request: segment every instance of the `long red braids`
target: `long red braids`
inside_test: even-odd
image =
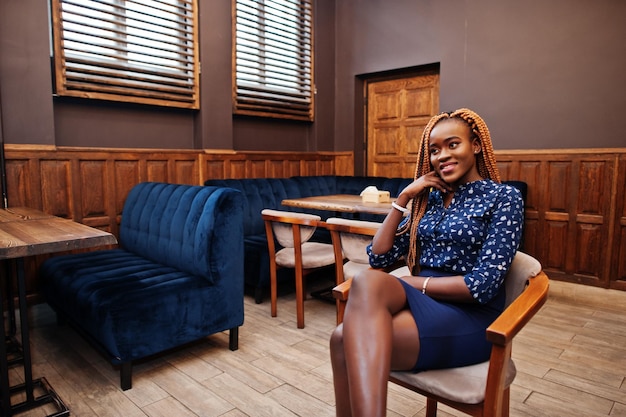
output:
[[[430,163],[429,140],[433,127],[442,120],[457,119],[464,121],[470,128],[472,135],[480,141],[482,151],[477,156],[478,173],[484,178],[488,178],[500,183],[500,177],[495,158],[489,129],[483,119],[475,112],[466,108],[462,108],[450,113],[441,113],[431,118],[423,132],[418,153],[414,179],[418,178],[433,170]],[[410,246],[407,261],[408,268],[416,275],[419,271],[419,263],[420,251],[418,235],[418,225],[426,210],[428,199],[428,193],[423,193],[415,198],[412,203],[410,221],[402,228],[398,229],[398,234],[405,233],[408,229],[410,233]]]

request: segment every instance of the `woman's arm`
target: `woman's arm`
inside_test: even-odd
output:
[[[509,186],[506,191],[498,196],[495,209],[492,214],[490,223],[487,230],[487,234],[476,262],[471,272],[465,275],[464,280],[474,299],[481,303],[487,303],[496,294],[508,271],[520,243],[524,220],[524,204],[519,190]]]
[[[446,301],[465,302],[472,302],[474,299],[471,294],[463,276],[438,277],[429,279],[424,289],[424,285],[428,277],[422,276],[405,276],[401,277],[402,280],[433,298]]]
[[[486,231],[486,236],[475,264],[471,272],[463,276],[440,277],[428,280],[425,293],[434,298],[442,300],[466,302],[475,301],[482,303],[488,302],[497,292],[508,270],[520,242],[523,224],[523,201],[517,189],[507,189],[507,192],[501,194],[497,199],[494,210],[490,215],[491,220]],[[419,276],[407,276],[401,278],[419,290],[423,290],[427,277]]]
[[[383,254],[392,250],[396,236],[396,232],[400,223],[403,219],[403,213],[396,209],[392,209],[383,222],[373,239],[371,251],[374,254]],[[436,188],[445,193],[452,190],[447,184],[432,171],[414,181],[401,191],[396,200],[396,204],[402,207],[406,207],[411,199],[427,191],[432,187]]]

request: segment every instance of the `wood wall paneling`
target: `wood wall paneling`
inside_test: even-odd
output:
[[[602,244],[609,241],[611,218],[611,209],[613,197],[611,190],[615,165],[613,158],[600,159],[585,157],[579,163],[577,176],[579,183],[575,190],[577,198],[575,213],[576,232],[575,241],[577,245],[576,249],[575,266],[574,272],[584,281],[589,280],[602,280],[601,286],[608,286],[609,277],[608,270],[604,271],[606,263],[603,259],[610,259],[612,247]]]
[[[525,210],[524,250],[537,257],[552,278],[608,288],[626,289],[625,264],[626,245],[624,187],[626,183],[626,155],[623,149],[607,150],[529,151],[495,152],[503,179],[521,180],[528,184],[528,193]]]
[[[40,169],[41,199],[42,207],[37,207],[48,213],[61,217],[68,218],[75,218],[74,205],[75,199],[73,198],[75,189],[71,176],[72,167],[70,160],[66,159],[53,160],[53,159],[40,160]],[[6,185],[9,190],[13,187]]]
[[[146,161],[146,177],[148,181],[160,182],[164,182],[169,178],[168,173],[168,159],[157,160],[155,159]]]
[[[195,160],[177,160],[173,162],[172,167],[174,171],[173,176],[172,174],[173,180],[169,182],[172,182],[182,184],[200,185],[199,180],[199,169],[197,161]]]
[[[156,181],[191,184],[201,184],[209,178],[287,177],[297,175],[354,175],[353,152],[247,152],[195,150],[60,148],[32,145],[6,145],[9,206],[28,206],[112,232],[118,236],[123,204],[130,189],[140,181]],[[497,151],[496,155],[503,180],[520,180],[529,184],[525,210],[525,226],[523,249],[540,260],[551,278],[609,288],[626,289],[626,149],[603,150]],[[40,258],[28,262],[29,275],[27,286],[29,293],[38,293],[35,274]]]
[[[569,211],[571,196],[571,161],[547,161],[547,176],[546,191],[543,195],[543,207],[539,209],[543,214],[543,218],[540,217],[540,227],[545,227],[547,231],[547,240],[543,238],[538,248],[539,252],[544,256],[544,268],[564,272],[568,269],[566,264],[567,254],[573,249],[567,238],[568,234],[573,232],[569,226],[570,215]]]
[[[349,176],[354,175],[355,170],[354,163],[354,156],[352,152],[334,153],[335,174],[340,175]]]
[[[225,165],[225,161],[218,161],[204,160],[204,171],[207,175],[200,180],[203,184],[207,179],[216,178],[224,178],[226,170]]]
[[[626,155],[619,155],[614,184],[612,192],[615,197],[615,207],[614,222],[612,240],[614,242],[613,249],[609,271],[610,283],[610,288],[626,290]]]
[[[80,219],[87,219],[93,217],[101,217],[109,213],[105,206],[105,201],[110,201],[109,188],[107,185],[107,180],[109,176],[106,160],[79,160],[78,175],[76,179],[79,183],[76,194],[78,202],[77,206],[82,210],[73,217]]]
[[[310,175],[322,175],[324,174],[320,173],[321,169],[318,169],[318,163],[317,161],[307,160],[303,160],[301,163],[301,171],[303,172],[307,172],[316,173],[314,174],[307,174]]]
[[[41,203],[41,193],[33,191],[41,188],[39,184],[40,176],[38,172],[34,172],[33,168],[39,168],[39,165],[33,166],[28,159],[18,159],[7,161],[6,172],[7,170],[7,184],[19,184],[23,186],[19,187],[8,187],[7,199],[10,205],[17,206],[25,206],[27,201],[32,202],[40,207]]]
[[[121,160],[113,160],[114,170],[114,189],[115,203],[113,209],[115,214],[119,216],[122,212],[123,206],[127,194],[134,185],[140,182],[140,176],[139,161]],[[159,161],[154,163],[148,163],[147,168],[148,174],[148,178],[161,178],[166,177],[167,169],[167,161]]]
[[[285,170],[284,173],[284,177],[288,177],[300,175],[301,172],[300,167],[300,161],[290,160],[286,160],[283,164]],[[277,177],[281,177],[278,174]]]

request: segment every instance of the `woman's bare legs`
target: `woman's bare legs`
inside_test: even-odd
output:
[[[338,326],[331,338],[331,358],[335,391],[337,416],[384,416],[386,412],[387,388],[387,381],[390,369],[411,369],[416,362],[419,350],[419,341],[417,327],[409,311],[405,310],[406,296],[402,285],[397,278],[380,271],[368,270],[358,275],[353,281],[342,325]]]

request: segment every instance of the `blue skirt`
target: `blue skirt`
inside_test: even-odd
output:
[[[492,344],[486,340],[486,328],[503,312],[505,301],[505,292],[504,285],[499,289],[498,293],[489,303],[482,305],[475,302],[458,303],[439,301],[424,294],[419,290],[400,280],[405,289],[408,305],[417,325],[420,342],[420,350],[417,362],[413,369],[414,372],[427,370],[465,366],[479,363],[489,360]],[[444,273],[438,270],[424,269],[420,272],[420,276],[431,276],[433,280],[443,276],[450,276],[450,272]]]

